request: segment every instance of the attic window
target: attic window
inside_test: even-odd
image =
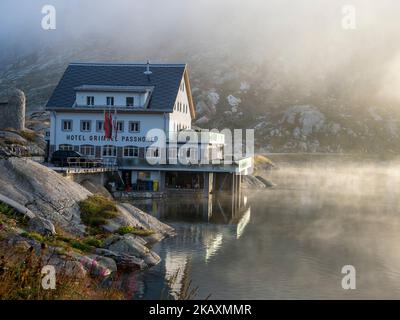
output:
[[[107,106],[114,106],[114,97],[108,97],[106,98],[107,102],[106,100]]]
[[[94,104],[94,96],[87,96],[86,99],[86,104],[89,106],[93,106]]]
[[[126,97],[126,106],[134,106],[134,98],[132,97]]]

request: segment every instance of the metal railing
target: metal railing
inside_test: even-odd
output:
[[[104,158],[106,159],[98,158],[89,158],[72,157],[68,157],[67,160],[67,164],[68,168],[94,169],[98,168],[105,169],[116,169],[117,165],[116,161],[110,161],[110,159]]]

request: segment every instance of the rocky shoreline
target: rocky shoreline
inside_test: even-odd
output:
[[[61,176],[57,173],[40,164],[28,159],[13,157],[0,159],[0,194],[6,199],[10,199],[35,215],[27,216],[19,207],[14,209],[14,216],[7,216],[1,213],[0,243],[4,250],[17,250],[28,251],[32,246],[38,253],[43,243],[47,243],[46,252],[41,258],[44,264],[53,264],[58,272],[79,278],[87,276],[108,276],[120,270],[131,270],[144,269],[158,264],[161,260],[159,256],[150,249],[152,244],[175,234],[174,229],[128,203],[116,203],[118,214],[107,222],[102,228],[103,238],[101,244],[90,246],[84,250],[75,249],[73,245],[70,249],[64,244],[84,242],[88,235],[87,228],[81,218],[79,203],[94,194],[82,186]],[[151,233],[140,235],[129,232],[130,228],[134,230],[151,230]],[[127,233],[120,233],[121,228],[128,229]],[[18,222],[23,220],[23,224]]]

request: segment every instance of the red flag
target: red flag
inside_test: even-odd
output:
[[[112,137],[112,126],[113,128],[112,121],[112,114],[111,116],[110,112],[106,112],[105,115],[104,123],[105,139],[111,139]]]

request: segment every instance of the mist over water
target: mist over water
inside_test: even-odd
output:
[[[195,223],[180,222],[176,215],[173,220],[163,217],[177,229],[178,237],[161,242],[155,249],[163,258],[163,263],[135,280],[144,283],[139,298],[157,297],[157,288],[168,287],[166,279],[175,270],[181,269],[185,277],[180,278],[181,284],[175,284],[175,292],[185,281],[192,280],[193,286],[199,286],[198,298],[204,298],[210,293],[214,299],[298,299],[369,298],[400,298],[400,192],[398,186],[400,182],[400,162],[372,162],[345,160],[339,157],[326,161],[308,161],[284,163],[268,177],[277,184],[276,188],[251,193],[248,199],[250,214],[239,236],[237,224],[217,224],[204,221]],[[341,283],[343,276],[340,271],[344,265],[354,265],[357,273],[356,290],[342,290]],[[184,217],[192,212],[180,212]]]

